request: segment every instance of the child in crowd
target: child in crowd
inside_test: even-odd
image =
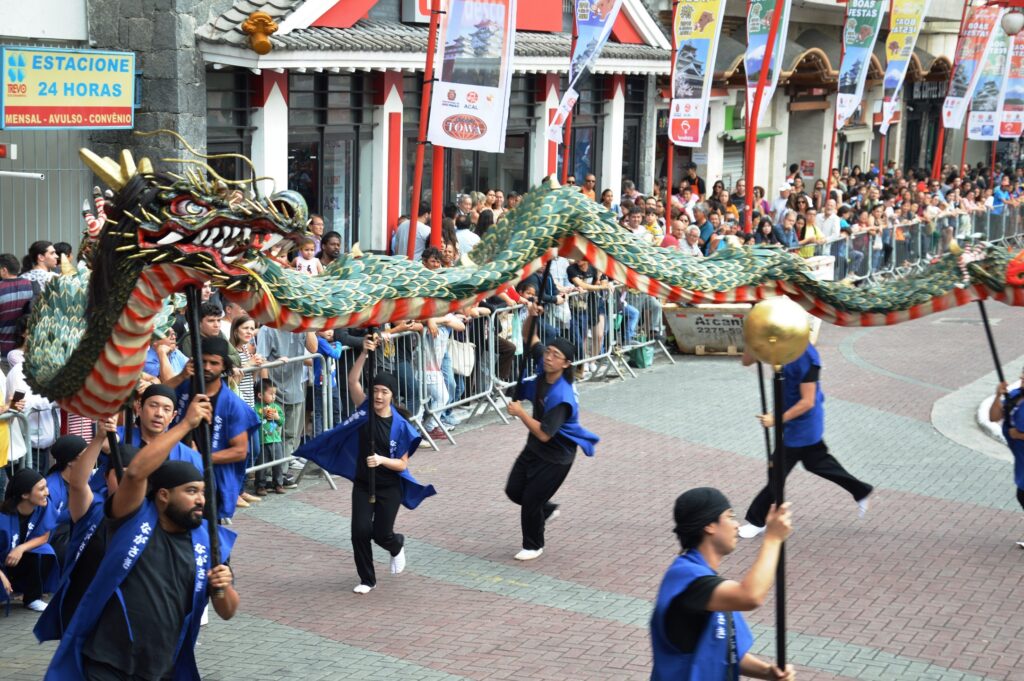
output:
[[[283,437],[285,422],[285,415],[282,406],[276,402],[276,387],[271,379],[263,378],[259,385],[259,399],[255,405],[260,424],[261,463],[283,459],[284,455]],[[256,494],[261,497],[268,495],[268,486],[272,485],[274,494],[284,494],[284,463],[270,468],[264,468],[256,471]]]
[[[293,261],[293,267],[297,270],[312,276],[318,275],[323,273],[323,265],[318,258],[315,257],[316,247],[316,242],[310,237],[304,237],[299,244],[299,253]]]

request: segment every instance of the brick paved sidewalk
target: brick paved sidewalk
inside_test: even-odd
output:
[[[241,614],[229,623],[214,619],[201,635],[198,657],[204,679],[460,679],[627,680],[648,678],[650,661],[647,624],[656,587],[676,548],[671,519],[672,499],[685,488],[706,484],[721,486],[741,514],[765,478],[763,438],[753,418],[759,407],[755,373],[732,359],[686,358],[673,368],[660,363],[637,379],[583,388],[583,423],[603,436],[596,458],[579,457],[558,497],[564,514],[549,526],[546,555],[527,565],[511,560],[519,544],[518,509],[502,496],[505,477],[526,436],[520,424],[459,432],[459,446],[420,451],[411,461],[417,477],[440,491],[415,512],[401,511],[396,528],[407,535],[408,571],[397,578],[387,574],[386,556],[378,553],[379,588],[365,597],[351,594],[356,579],[349,540],[350,485],[342,480],[337,493],[317,481],[285,497],[270,498],[240,513],[235,525],[241,536],[233,561],[242,598]],[[858,521],[854,502],[840,489],[799,469],[790,476],[786,495],[793,501],[797,529],[788,545],[789,652],[803,679],[1022,679],[1024,613],[1018,607],[1024,555],[1012,542],[1024,537],[1024,519],[1014,499],[1010,465],[969,451],[940,435],[928,421],[933,401],[991,372],[991,362],[972,308],[888,329],[823,329],[820,345],[825,363],[826,439],[844,465],[877,488],[868,517]],[[36,645],[29,632],[36,616],[19,609],[1,623],[0,680],[40,679],[54,645]],[[996,335],[1005,360],[1022,353],[1024,313],[995,305]],[[759,652],[772,654],[774,602],[752,615]],[[722,565],[726,576],[742,576],[759,547],[748,541]]]

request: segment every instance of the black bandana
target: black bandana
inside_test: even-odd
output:
[[[203,476],[200,472],[192,463],[185,461],[167,461],[148,477],[153,491],[165,488],[170,489],[192,482],[203,481]]]
[[[690,537],[708,525],[716,522],[721,514],[732,506],[729,501],[719,490],[709,487],[701,487],[686,491],[676,499],[674,510],[674,518],[676,523],[675,532],[680,539]]]

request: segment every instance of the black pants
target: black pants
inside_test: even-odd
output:
[[[376,503],[370,506],[368,489],[358,483],[353,484],[352,501],[351,537],[355,561],[360,583],[370,586],[375,586],[376,582],[373,560],[371,540],[394,556],[400,552],[404,545],[404,535],[394,533],[394,524],[401,502],[401,487],[397,485],[376,486]]]
[[[20,592],[23,596],[23,603],[26,605],[42,597],[43,578],[50,570],[57,569],[55,557],[51,555],[43,555],[26,551],[16,566],[4,566],[3,570],[11,583],[15,592]]]
[[[1023,510],[1024,508],[1024,489],[1017,488],[1017,499]]]
[[[572,465],[571,461],[567,464],[552,463],[541,458],[525,448],[517,459],[510,473],[505,491],[510,500],[521,506],[521,522],[523,538],[522,548],[530,550],[542,549],[545,545],[544,538],[545,521],[558,506],[550,501],[566,478]]]
[[[785,447],[785,475],[787,476],[797,463],[802,463],[807,471],[837,484],[847,491],[858,501],[869,495],[873,489],[872,486],[859,480],[846,471],[836,458],[830,454],[823,440],[815,444],[803,447]],[[767,486],[761,490],[752,503],[746,514],[747,522],[760,527],[764,526],[768,510],[774,501],[771,489]]]

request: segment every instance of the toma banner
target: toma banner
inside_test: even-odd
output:
[[[971,107],[968,117],[967,130],[968,138],[973,140],[988,141],[998,140],[1000,129],[1000,113],[1004,97],[1007,72],[1006,63],[1010,45],[1010,38],[1002,30],[998,30],[992,38],[990,47],[983,65],[979,79],[971,100]]]
[[[862,101],[866,78],[868,72],[872,50],[878,34],[884,12],[888,6],[888,0],[850,0],[847,4],[846,21],[843,33],[844,51],[839,72],[835,128],[840,130],[854,113]]]
[[[994,34],[1002,29],[997,26],[1002,13],[1001,7],[991,6],[973,7],[965,25],[955,59],[953,76],[949,90],[943,104],[943,124],[946,129],[962,127],[967,107],[979,79],[984,62]]]
[[[1005,91],[1000,114],[1000,137],[1014,139],[1024,133],[1024,34],[1018,34],[1011,39],[1011,45],[1008,57]]]
[[[674,144],[690,147],[700,147],[708,111],[711,82],[722,25],[721,19],[724,15],[724,0],[680,0],[677,5],[673,23],[677,48],[674,56],[669,129],[669,137]]]
[[[782,1],[784,5],[781,11],[780,22],[774,42],[771,59],[760,104],[757,121],[760,126],[779,79],[780,73],[779,64],[781,64],[787,38],[791,6],[791,0],[757,0],[750,2],[747,17],[747,31],[748,47],[744,57],[747,84],[746,93],[746,108],[748,121],[753,110],[756,90],[765,55],[770,28],[777,2]]]
[[[898,107],[899,97],[908,68],[910,59],[917,41],[924,19],[930,4],[930,0],[894,0],[890,20],[890,27],[886,45],[887,65],[883,83],[883,92],[882,117],[879,131],[881,135],[886,135],[891,121]]]
[[[443,15],[440,36],[434,58],[437,77],[432,90],[427,139],[433,144],[446,147],[497,153],[504,152],[514,49],[516,0],[451,0],[447,13]]]
[[[135,70],[135,53],[17,47],[2,47],[0,51],[3,67],[0,83],[0,129],[116,129],[133,127]]]
[[[546,139],[559,144],[563,143],[563,127],[578,97],[578,93],[574,88],[584,72],[592,68],[609,36],[623,0],[576,0],[575,5],[577,33],[576,47],[571,57],[569,72],[568,87],[561,100],[555,116],[546,129]]]

